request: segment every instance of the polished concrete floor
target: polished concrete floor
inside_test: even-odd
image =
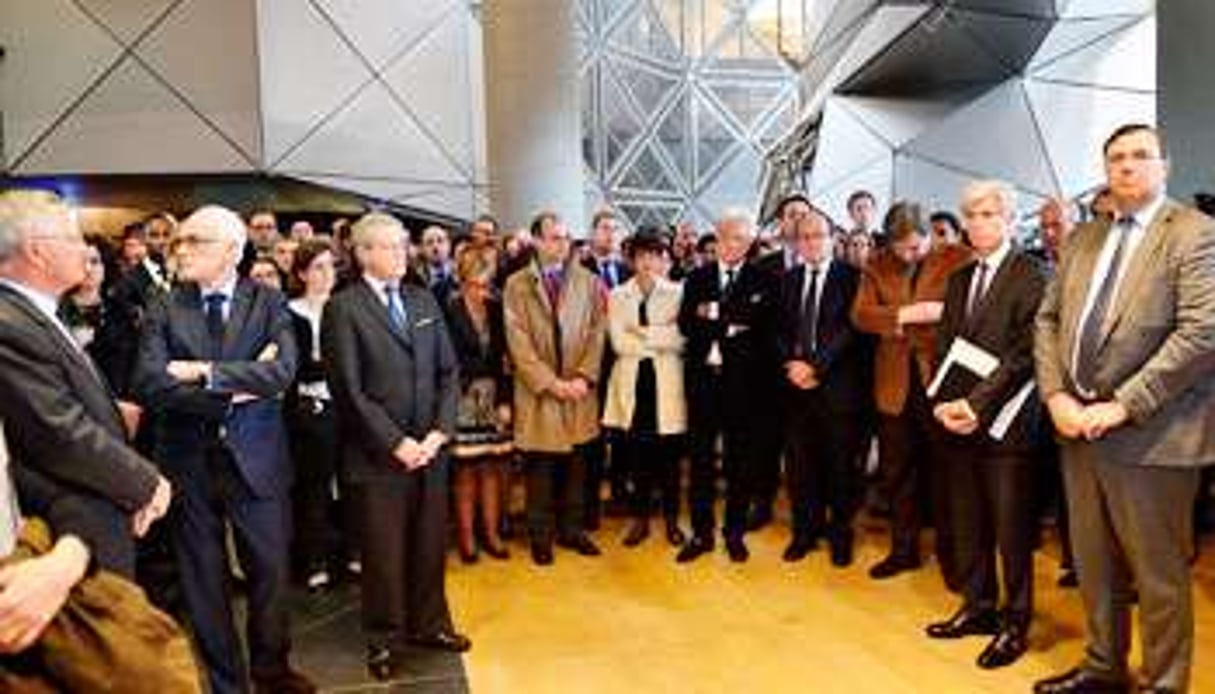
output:
[[[606,555],[589,560],[558,549],[555,565],[544,569],[531,564],[523,543],[513,543],[511,560],[502,563],[484,557],[474,566],[449,563],[449,597],[457,624],[475,643],[466,657],[414,652],[393,691],[498,693],[801,692],[1028,692],[1034,681],[1074,665],[1083,653],[1083,622],[1077,593],[1056,588],[1057,562],[1052,541],[1036,557],[1037,612],[1031,636],[1031,651],[1016,664],[994,672],[979,670],[973,662],[985,643],[981,638],[939,643],[923,636],[924,625],[953,611],[957,601],[943,590],[936,565],[884,582],[871,581],[864,572],[886,549],[880,521],[863,520],[855,565],[845,569],[832,568],[823,550],[792,566],[780,560],[788,529],[779,523],[747,539],[753,555],[747,564],[731,564],[722,551],[688,566],[675,565],[672,552],[658,532],[638,549],[622,548],[624,521],[610,521],[595,536]],[[371,683],[363,672],[355,592],[349,587],[318,596],[299,596],[295,610],[295,662],[331,692],[381,691],[388,687]],[[1215,538],[1209,538],[1195,574],[1197,629],[1193,691],[1215,693]]]

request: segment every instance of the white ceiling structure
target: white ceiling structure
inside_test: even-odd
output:
[[[0,43],[7,51],[0,77],[4,171],[15,175],[263,172],[312,181],[387,201],[468,219],[485,208],[485,141],[480,24],[465,0],[92,0],[42,0],[0,3]]]
[[[883,4],[870,9],[820,50],[820,65],[808,69],[802,126],[769,156],[769,205],[781,192],[804,184],[811,197],[837,220],[844,221],[847,195],[861,188],[873,191],[882,207],[897,199],[918,200],[929,209],[955,209],[962,184],[977,178],[1003,178],[1018,189],[1026,213],[1049,195],[1081,196],[1102,182],[1100,145],[1116,125],[1131,121],[1156,122],[1155,7],[1151,0],[1077,0],[1033,4],[975,0],[971,2]],[[969,75],[949,60],[954,40],[981,46],[993,59],[987,75]],[[799,178],[794,169],[803,167],[809,174]]]

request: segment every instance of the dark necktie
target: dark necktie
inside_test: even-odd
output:
[[[815,265],[811,270],[810,283],[807,293],[803,296],[802,311],[802,331],[804,343],[803,348],[806,357],[810,357],[816,352],[817,342],[818,302],[817,300],[820,269]]]
[[[560,270],[545,271],[543,278],[543,283],[551,306],[555,313],[557,310],[563,281]]]
[[[404,330],[406,323],[406,314],[403,306],[399,289],[396,285],[390,283],[385,285],[384,289],[387,301],[388,314],[390,323],[393,329],[399,332]]]
[[[985,291],[989,267],[986,260],[980,260],[977,265],[976,279],[972,285],[966,308],[966,318],[972,316],[976,307],[981,299]]]
[[[205,294],[204,299],[205,318],[208,336],[208,351],[211,359],[216,360],[222,356],[222,350],[224,331],[224,322],[223,308],[227,298],[221,291]]]
[[[1134,217],[1126,217],[1118,220],[1111,229],[1116,235],[1116,245],[1109,264],[1094,297],[1090,311],[1080,329],[1077,348],[1076,363],[1076,383],[1084,391],[1093,392],[1096,369],[1096,360],[1102,327],[1120,274],[1127,239],[1134,223]]]
[[[643,297],[643,298],[639,305],[638,312],[639,325],[643,327],[649,326],[648,307],[648,295]]]
[[[722,292],[723,296],[729,293],[735,282],[737,270],[734,268],[728,268],[726,271],[726,280]]]

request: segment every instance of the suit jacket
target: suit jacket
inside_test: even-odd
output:
[[[649,359],[654,367],[657,390],[657,432],[662,435],[680,434],[686,430],[686,406],[682,354],[685,341],[677,323],[683,290],[679,284],[663,279],[657,281],[646,303],[648,324],[640,336],[634,331],[640,327],[639,310],[643,297],[641,288],[634,278],[612,290],[609,298],[608,319],[610,339],[617,357],[612,367],[605,400],[603,422],[606,426],[626,430],[632,428],[638,370],[642,360]]]
[[[950,244],[936,246],[920,262],[914,279],[900,259],[888,247],[877,251],[863,270],[860,287],[852,309],[853,324],[860,330],[878,337],[874,368],[874,392],[877,409],[882,414],[897,416],[902,413],[911,384],[911,359],[915,358],[921,381],[917,386],[923,388],[929,383],[935,367],[937,328],[936,324],[898,326],[897,313],[901,307],[921,301],[943,301],[949,275],[972,258],[968,247]]]
[[[607,262],[612,268],[615,274],[616,281],[613,285],[601,274],[601,270],[597,259],[590,257],[583,261],[583,266],[598,277],[604,284],[606,289],[610,290],[622,285],[632,277],[632,271],[628,264],[619,258],[612,258]]]
[[[860,276],[856,269],[840,261],[833,261],[826,276],[820,279],[822,285],[817,316],[817,348],[808,354],[802,346],[802,297],[807,265],[798,265],[783,275],[781,293],[781,316],[778,342],[781,363],[796,359],[805,360],[813,366],[820,382],[817,389],[824,394],[830,407],[835,411],[854,412],[863,408],[868,394],[865,390],[864,370],[867,366],[864,361],[867,354],[851,321],[850,312],[859,286]]]
[[[1102,327],[1094,381],[1100,397],[1113,397],[1129,410],[1131,421],[1094,443],[1104,458],[1131,464],[1190,467],[1215,463],[1215,377],[1215,220],[1171,199],[1165,201],[1129,260]],[[1060,391],[1076,393],[1071,377],[1071,362],[1084,303],[1098,255],[1111,226],[1109,220],[1100,220],[1077,227],[1064,247],[1055,279],[1049,284],[1036,321],[1034,353],[1039,387],[1044,399]]]
[[[156,459],[171,477],[186,481],[204,467],[207,448],[218,441],[230,451],[244,480],[257,497],[279,497],[289,489],[291,476],[282,417],[281,397],[292,383],[299,359],[290,313],[280,292],[243,278],[235,286],[225,327],[221,357],[213,366],[211,384],[183,384],[167,375],[168,362],[180,360],[209,361],[207,329],[200,288],[194,283],[179,284],[149,307],[134,384],[145,408],[164,416],[153,445]],[[257,399],[237,404],[232,401],[236,393],[252,394]]]
[[[158,479],[156,468],[127,444],[123,424],[111,394],[95,369],[69,338],[28,300],[13,289],[0,284],[0,392],[0,418],[4,423],[11,455],[14,482],[24,511],[44,516],[59,534],[75,534],[83,539],[101,566],[112,569],[133,558],[134,544],[128,517],[151,501]]]
[[[507,342],[515,370],[514,410],[514,433],[516,446],[523,451],[565,453],[597,436],[599,432],[599,399],[594,395],[574,401],[559,401],[548,390],[555,380],[580,377],[587,381],[594,393],[600,379],[605,338],[605,292],[599,278],[577,263],[567,262],[562,290],[556,307],[551,305],[538,263],[534,262],[507,278],[503,296]]]
[[[339,418],[346,478],[354,483],[403,481],[406,476],[423,472],[409,472],[392,456],[395,449],[407,436],[420,441],[432,430],[439,430],[449,437],[454,436],[459,389],[459,378],[457,362],[440,307],[428,289],[403,283],[400,289],[407,320],[401,329],[392,327],[384,300],[361,278],[328,300],[322,322],[322,353],[330,368],[330,386]]]
[[[764,400],[778,392],[780,369],[776,335],[777,312],[779,303],[779,283],[775,275],[749,262],[742,265],[729,291],[723,295],[720,280],[719,263],[715,262],[696,268],[686,279],[679,317],[679,326],[686,338],[685,365],[688,380],[702,378],[713,341],[717,342],[723,358],[722,373],[727,382],[736,386],[740,394]],[[705,303],[718,301],[718,320],[711,320],[699,314],[699,307]]]
[[[936,401],[943,402],[964,397],[980,420],[979,431],[974,434],[990,444],[1010,449],[1032,448],[1038,441],[1041,405],[1036,395],[1031,397],[1001,442],[993,442],[986,432],[1001,409],[1033,375],[1033,321],[1045,289],[1046,275],[1041,263],[1028,254],[1014,248],[1007,255],[994,275],[988,279],[988,288],[977,303],[971,316],[966,315],[972,280],[979,264],[972,263],[955,272],[948,281],[943,317],[938,329],[937,364],[941,363],[956,337],[960,336],[999,358],[1001,364],[990,376],[975,383],[951,379],[943,382]]]

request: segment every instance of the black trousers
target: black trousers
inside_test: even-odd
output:
[[[967,606],[978,609],[1001,607],[1006,621],[1027,628],[1032,614],[1033,563],[1032,558],[1036,522],[1035,505],[1035,479],[1037,474],[1032,451],[1016,452],[1002,451],[976,437],[962,437],[941,433],[940,449],[949,479],[948,491],[961,591]],[[1001,581],[1003,585],[1003,603],[999,602]],[[996,568],[997,555],[1000,563],[999,575]]]
[[[543,544],[552,543],[554,530],[563,538],[572,538],[584,530],[585,450],[580,446],[572,453],[525,452],[527,522],[531,541]]]
[[[902,414],[894,415],[880,414],[879,427],[880,462],[883,486],[891,505],[892,553],[910,556],[919,556],[918,537],[927,510],[935,531],[935,552],[947,585],[952,589],[958,586],[951,515],[948,508],[947,477],[943,469],[943,457],[934,454],[937,427],[918,375],[918,370],[913,366],[908,394]]]
[[[792,527],[795,535],[827,534],[841,537],[849,535],[858,500],[859,470],[856,466],[857,452],[861,444],[861,424],[857,412],[832,410],[830,397],[820,389],[787,393],[786,401],[789,405],[786,422],[786,436],[788,455],[787,480],[792,506]]]
[[[420,470],[398,474],[389,479],[364,481],[354,488],[354,500],[361,520],[362,560],[361,589],[363,626],[368,643],[375,646],[395,646],[404,636],[429,635],[452,628],[445,590],[445,581],[448,499],[448,461],[445,455]]]
[[[721,374],[707,370],[698,370],[686,380],[689,393],[689,416],[691,436],[691,466],[689,484],[689,500],[693,531],[697,536],[708,537],[712,535],[715,523],[713,506],[716,496],[717,473],[716,460],[716,441],[720,434],[723,444],[722,466],[726,482],[726,503],[723,532],[726,536],[741,535],[745,530],[747,512],[753,497],[754,476],[752,470],[761,449],[756,423],[757,413],[749,405],[751,399],[744,397],[731,397]]]
[[[296,472],[292,489],[296,555],[310,569],[322,566],[342,549],[347,539],[343,528],[351,525],[345,521],[347,515],[353,516],[352,505],[342,492],[339,499],[334,499],[334,485],[337,478],[340,452],[336,415],[331,404],[302,397],[288,420],[290,426],[292,458]]]
[[[172,540],[178,563],[181,589],[190,625],[206,670],[212,691],[218,693],[246,691],[248,678],[242,646],[234,627],[224,522],[231,523],[237,556],[248,579],[248,614],[246,626],[251,665],[254,671],[270,673],[286,668],[289,648],[287,595],[289,508],[284,499],[254,497],[227,449],[216,442],[206,452],[205,465],[187,469],[175,468],[171,479],[177,492],[169,516]]]

